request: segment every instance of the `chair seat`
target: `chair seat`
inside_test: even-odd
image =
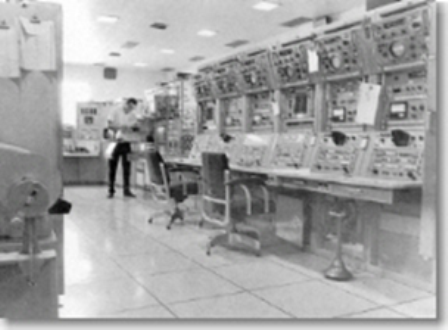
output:
[[[247,215],[247,213],[245,197],[242,196],[242,198],[236,199],[232,199],[231,210],[231,214],[233,218],[239,220],[243,220]],[[265,213],[265,207],[263,198],[253,197],[251,206],[252,208],[252,215],[259,215]],[[269,213],[275,213],[276,209],[276,204],[273,200],[269,200]]]
[[[180,203],[184,201],[188,196],[189,195],[193,195],[198,194],[199,190],[199,187],[197,182],[187,182],[183,184],[181,183],[172,184],[169,186],[170,192],[170,196],[178,203]],[[186,190],[184,193],[184,185],[186,185]]]
[[[237,194],[232,197],[230,214],[233,219],[237,221],[243,221],[247,216],[246,197],[242,194]],[[254,216],[258,215],[265,214],[264,203],[264,198],[257,196],[252,196],[252,215]],[[223,219],[224,213],[224,206],[215,204],[209,206],[208,210],[215,218],[217,217]],[[276,213],[276,205],[275,201],[271,200],[269,202],[269,214]]]

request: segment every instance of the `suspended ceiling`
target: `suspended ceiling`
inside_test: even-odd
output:
[[[136,63],[146,63],[144,69],[158,72],[171,68],[176,71],[181,71],[201,62],[190,60],[196,57],[207,59],[223,56],[236,50],[226,45],[240,40],[248,42],[244,47],[249,47],[262,41],[298,28],[282,26],[283,23],[299,18],[313,19],[324,16],[332,16],[364,5],[365,0],[276,0],[280,5],[277,9],[267,12],[256,10],[252,8],[259,0],[46,0],[62,4],[64,15],[64,62],[69,63],[93,65],[104,65],[116,67],[134,67]],[[97,22],[100,15],[111,15],[119,18],[115,24]],[[201,37],[196,34],[200,29],[211,29],[218,33],[213,37]],[[166,29],[156,29],[150,26],[155,23],[166,23]],[[161,50],[170,50],[174,53],[165,53]],[[111,56],[111,53],[119,53],[119,56]]]

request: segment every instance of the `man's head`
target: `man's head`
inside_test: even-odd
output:
[[[134,98],[130,98],[126,100],[124,108],[127,113],[128,113],[135,109],[136,108],[138,103],[136,99]]]

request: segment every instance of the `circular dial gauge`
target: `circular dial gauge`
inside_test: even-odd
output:
[[[391,44],[390,50],[393,56],[398,57],[400,57],[404,55],[405,51],[405,45],[401,42],[397,41]]]
[[[338,69],[342,66],[342,59],[341,54],[337,53],[338,54],[333,54],[330,58],[330,62],[333,68]]]

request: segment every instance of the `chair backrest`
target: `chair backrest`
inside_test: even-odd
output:
[[[165,174],[162,171],[162,165],[164,168],[165,164],[161,155],[157,150],[149,150],[147,154],[147,162],[149,178],[151,184],[159,186],[163,186],[166,184],[165,180],[166,179],[168,181],[169,179],[164,177]]]
[[[202,177],[204,185],[203,194],[214,198],[225,199],[225,171],[229,168],[228,163],[228,158],[224,153],[220,153],[204,152],[202,155]]]

